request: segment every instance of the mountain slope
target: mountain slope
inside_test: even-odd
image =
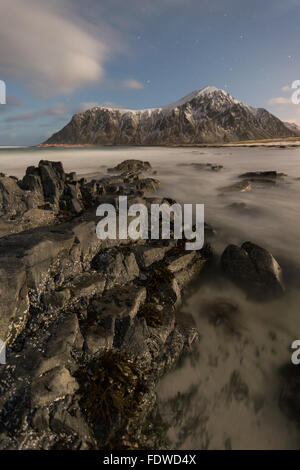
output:
[[[295,123],[289,122],[284,122],[284,123],[288,129],[292,130],[297,136],[300,136],[300,126]]]
[[[295,136],[294,131],[289,129],[277,118],[264,109],[256,109],[239,102],[226,92],[211,86],[191,93],[175,103],[159,108],[140,110],[117,109],[106,107],[95,107],[82,113],[74,115],[69,123],[61,130],[48,139],[44,144],[91,144],[114,145],[157,145],[210,143]]]

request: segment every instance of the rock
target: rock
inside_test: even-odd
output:
[[[0,177],[0,215],[7,214],[15,216],[23,213],[28,209],[28,205],[26,202],[26,196],[23,191],[14,179],[7,177]]]
[[[192,315],[192,314],[180,311],[176,312],[176,316],[175,318],[176,322],[176,326],[177,326],[180,333],[184,336],[186,345],[190,347],[195,340],[199,339],[199,335],[195,321]]]
[[[150,266],[154,263],[163,259],[168,249],[168,247],[162,246],[155,246],[151,247],[145,246],[138,246],[134,249],[138,263],[142,270],[143,269],[147,268]]]
[[[266,250],[250,242],[246,242],[240,247],[233,245],[229,245],[224,251],[221,257],[221,266],[225,275],[247,292],[249,296],[259,299],[272,299],[283,293],[285,289],[283,285],[281,269],[274,257]]]
[[[77,182],[73,182],[69,184],[65,184],[63,193],[60,200],[60,208],[63,210],[68,210],[76,214],[77,214],[81,213],[83,209],[83,205],[81,201],[82,196],[80,188],[80,186]]]
[[[132,160],[126,160],[116,166],[116,167],[108,169],[108,171],[115,172],[126,172],[131,171],[129,172],[147,171],[151,169],[151,166],[149,162],[145,162],[145,161],[130,159]]]
[[[83,344],[83,338],[80,329],[78,320],[76,314],[68,314],[60,321],[55,330],[52,334],[47,344],[45,353],[46,357],[60,356],[64,362],[70,359],[71,352],[74,348],[80,350]]]
[[[26,191],[30,191],[34,206],[36,206],[44,204],[44,197],[43,188],[41,180],[40,175],[35,172],[29,167],[27,170],[26,174],[23,178],[18,184],[20,188]],[[29,172],[32,171],[32,174]]]
[[[65,397],[65,395],[72,394],[78,389],[78,385],[74,377],[71,376],[69,371],[64,367],[58,366],[46,372],[34,380],[31,390],[32,407],[38,407],[43,406],[58,399]]]
[[[75,402],[68,397],[63,400],[60,400],[56,405],[50,417],[50,426],[51,430],[59,435],[63,434],[72,435],[76,434],[82,443],[89,441],[90,446],[92,443],[95,445],[90,428],[89,427],[79,406]]]
[[[46,210],[37,208],[32,208],[23,213],[21,222],[23,230],[28,229],[35,227],[39,225],[43,225],[43,226],[55,224],[57,220],[54,212],[50,210]]]
[[[133,280],[139,276],[139,268],[134,254],[125,248],[124,250],[119,251],[115,249],[97,254],[92,263],[92,267],[100,273],[105,284],[105,288],[109,289],[117,285],[125,284]]]
[[[100,325],[92,325],[88,330],[86,334],[85,341],[86,346],[89,353],[94,356],[107,350],[112,348],[114,336],[114,334],[112,330],[107,329]]]
[[[300,426],[300,377],[299,368],[292,364],[286,364],[281,368],[280,372],[282,379],[282,383],[279,400],[279,404],[280,408],[290,419],[295,420],[298,426]]]
[[[94,323],[94,325],[100,326],[105,330],[104,335],[106,338],[105,346],[110,348],[114,345],[118,348],[123,340],[125,333],[132,324],[135,317],[140,307],[146,298],[146,289],[142,287],[136,287],[132,286],[129,291],[125,288],[114,288],[101,297],[96,297],[91,303],[88,308],[88,324]]]
[[[70,289],[63,289],[63,290],[48,292],[42,295],[42,303],[50,309],[54,309],[63,308],[71,298],[71,294]]]
[[[222,191],[227,192],[243,192],[251,190],[252,186],[251,187],[251,182],[248,180],[243,180],[243,181],[235,183],[229,186],[225,187],[222,188]]]
[[[168,260],[167,269],[173,273],[180,271],[185,268],[192,262],[196,255],[196,252],[192,251],[190,252],[185,253],[187,254],[181,254],[181,256],[178,256],[174,255],[170,258]]]
[[[65,284],[63,292],[65,291],[69,291],[73,299],[77,299],[83,297],[87,297],[85,298],[91,297],[96,294],[100,294],[104,291],[106,283],[104,276],[100,273],[95,273],[87,272],[79,275],[73,280]]]
[[[216,171],[221,171],[219,170],[223,169],[223,165],[221,165],[210,163],[186,163],[180,164],[178,165],[182,166],[192,166],[194,169],[199,170],[205,170]]]
[[[103,448],[122,438],[122,442],[130,442],[131,431],[139,437],[142,424],[155,403],[155,387],[159,378],[174,366],[181,354],[197,337],[192,321],[175,317],[175,311],[181,300],[183,287],[196,278],[210,257],[207,250],[191,253],[183,250],[182,243],[175,240],[99,240],[96,235],[96,203],[112,203],[118,210],[118,192],[129,194],[129,203],[138,202],[150,207],[151,203],[175,203],[170,198],[144,198],[141,193],[156,182],[149,177],[145,180],[138,165],[126,165],[122,174],[87,183],[73,174],[65,175],[61,163],[41,161],[38,167],[29,167],[22,182],[9,178],[26,204],[11,222],[5,214],[0,219],[0,228],[9,222],[11,229],[24,231],[0,237],[0,322],[1,340],[6,341],[8,348],[9,366],[0,370],[0,448],[74,449]],[[101,412],[107,404],[101,386],[102,372],[110,384],[111,373],[110,366],[114,369],[114,385],[121,386],[126,398],[126,415],[115,406],[113,416],[109,405],[109,417],[91,425],[95,407]],[[117,388],[112,395],[118,404]],[[81,207],[71,207],[75,200]],[[31,224],[45,224],[30,229]],[[107,364],[108,369],[103,371],[103,364]],[[84,207],[84,212],[76,215]]]
[[[5,256],[5,251],[0,259],[0,276],[1,280],[0,289],[0,309],[1,313],[0,318],[0,324],[1,340],[8,343],[14,340],[23,329],[27,321],[29,310],[29,301],[26,272],[24,264],[13,256]]]
[[[51,203],[51,204],[58,205],[59,201],[64,189],[65,174],[62,166],[61,162],[39,161],[39,170],[41,178],[45,200]]]
[[[278,178],[283,176],[283,174],[282,173],[278,173],[275,171],[256,171],[254,172],[247,172],[240,175],[239,176],[240,178],[247,179],[251,179],[255,180],[256,179],[261,180],[259,179],[268,180],[274,180]]]

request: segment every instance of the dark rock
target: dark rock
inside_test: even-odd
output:
[[[133,160],[126,160],[116,166],[116,167],[108,169],[108,171],[113,172],[130,172],[147,171],[151,169],[151,166],[149,162],[145,162],[140,160],[136,160],[132,159]]]
[[[280,409],[291,419],[295,421],[300,428],[300,373],[299,368],[293,364],[285,364],[280,370],[282,380],[282,384],[280,393],[279,402]]]
[[[100,202],[112,203],[118,209],[118,192],[128,192],[130,204],[137,202],[143,203],[149,208],[152,202],[174,204],[172,199],[142,197],[142,192],[158,183],[150,178],[145,179],[140,171],[131,168],[121,175],[87,183],[71,174],[65,175],[61,163],[41,161],[39,167],[29,167],[22,182],[9,179],[25,202],[16,218],[16,224],[24,231],[0,238],[0,275],[2,282],[0,289],[0,321],[1,339],[7,342],[10,367],[0,372],[0,415],[1,448],[44,449],[84,449],[110,446],[122,436],[122,443],[132,435],[138,436],[143,422],[155,402],[154,388],[159,378],[174,366],[181,354],[198,337],[194,323],[184,315],[175,316],[175,308],[181,301],[182,289],[199,274],[211,256],[208,249],[190,253],[184,251],[181,241],[169,240],[153,241],[99,240],[96,235],[96,205]],[[111,397],[117,405],[108,417],[101,373],[114,388]],[[102,421],[94,422],[95,409],[100,410]],[[27,229],[33,224],[49,224],[52,217],[53,225]],[[126,407],[120,400],[119,390],[125,391]],[[8,208],[15,201],[14,196],[7,203]],[[74,201],[80,204],[80,208],[72,207]],[[33,207],[28,209],[30,194]],[[86,211],[76,215],[83,206]]]
[[[66,395],[73,394],[78,389],[78,385],[74,377],[71,376],[69,371],[64,367],[58,366],[37,377],[34,381],[31,388],[32,406],[35,407],[39,407],[64,397]]]
[[[45,200],[52,204],[57,205],[62,194],[64,189],[65,175],[61,162],[39,161],[39,168],[43,189]]]
[[[223,271],[226,276],[246,291],[250,296],[261,299],[271,299],[283,293],[285,289],[283,285],[281,269],[274,257],[266,250],[250,242],[246,242],[240,247],[233,245],[229,245],[222,254],[221,261],[221,266]]]
[[[186,163],[180,164],[178,165],[182,166],[190,166],[197,170],[205,170],[216,171],[221,171],[219,170],[223,169],[223,165],[221,165],[210,163],[188,163],[190,164]]]
[[[273,180],[279,178],[277,177],[282,177],[282,173],[280,173],[280,174],[275,171],[258,171],[254,172],[247,172],[238,176],[241,178],[246,179],[263,179],[263,180],[267,179],[271,179]]]
[[[222,188],[222,191],[225,192],[243,192],[251,190],[252,186],[251,187],[251,182],[248,180],[243,180],[243,181],[235,183],[229,186],[225,187]]]
[[[0,177],[0,215],[7,214],[14,215],[18,215],[23,213],[28,209],[28,205],[26,202],[26,196],[15,180],[11,178],[7,177]]]

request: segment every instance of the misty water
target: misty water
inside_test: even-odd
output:
[[[228,282],[213,278],[200,286],[185,302],[181,309],[193,314],[201,337],[191,357],[187,357],[175,370],[162,379],[158,387],[158,413],[171,448],[196,449],[252,449],[288,449],[299,448],[299,431],[295,422],[284,414],[278,405],[282,381],[279,369],[291,359],[291,342],[300,338],[299,290],[300,284],[300,220],[298,208],[300,197],[300,154],[300,148],[234,148],[126,148],[27,149],[19,148],[0,148],[0,171],[10,175],[22,176],[27,166],[36,164],[42,159],[62,161],[66,171],[74,171],[88,177],[100,177],[108,168],[126,159],[134,158],[150,161],[161,182],[160,194],[171,197],[182,203],[205,203],[205,220],[215,228],[216,234],[211,241],[215,254],[220,254],[229,243],[240,244],[248,239],[271,251],[283,267],[288,289],[283,299],[265,303],[250,302],[243,293]],[[274,170],[287,174],[277,185],[263,184],[244,192],[227,192],[221,189],[238,181],[238,174],[258,170]],[[229,321],[219,324],[212,323],[210,312],[221,302],[230,305],[232,315]],[[220,171],[200,170],[188,164],[207,162],[224,166]],[[231,207],[232,203],[246,203],[245,207]]]

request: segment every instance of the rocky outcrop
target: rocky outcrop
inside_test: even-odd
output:
[[[283,137],[290,137],[298,135],[294,130],[287,128],[284,123],[264,109],[256,109],[239,102],[227,93],[212,86],[203,89],[195,91],[175,103],[158,108],[139,110],[118,109],[98,106],[79,114],[74,115],[71,121],[61,130],[49,138],[45,143],[46,145],[65,144],[137,145],[155,145],[217,143],[253,139],[263,139]]]
[[[257,245],[250,242],[244,242],[241,247],[234,245],[230,245],[226,248],[221,257],[221,266],[223,271],[226,276],[244,290],[248,295],[257,299],[266,300],[276,297],[282,294],[285,290],[282,279],[282,274],[280,266],[271,253]]]
[[[95,181],[78,180],[74,174],[65,174],[61,163],[41,161],[37,168],[30,167],[21,181],[12,180],[18,200],[30,194],[34,209],[53,213],[55,224],[42,226],[37,222],[33,228],[0,237],[1,284],[0,289],[0,326],[1,338],[7,344],[7,364],[0,367],[0,449],[74,449],[133,448],[140,444],[141,429],[145,418],[151,411],[155,402],[155,387],[159,378],[174,366],[183,352],[189,349],[198,336],[193,317],[177,311],[187,286],[199,277],[212,256],[209,245],[197,252],[185,252],[183,240],[99,240],[96,235],[96,207],[101,202],[111,202],[118,208],[118,194],[128,194],[129,200],[142,202],[148,207],[152,202],[172,204],[172,200],[145,196],[145,191],[156,189],[159,181],[144,177],[140,172],[150,168],[150,164],[128,161],[115,168],[116,175],[111,175]],[[27,208],[21,205],[15,221],[22,221]],[[11,200],[7,199],[5,207],[9,210]],[[39,210],[40,204],[49,208]]]

